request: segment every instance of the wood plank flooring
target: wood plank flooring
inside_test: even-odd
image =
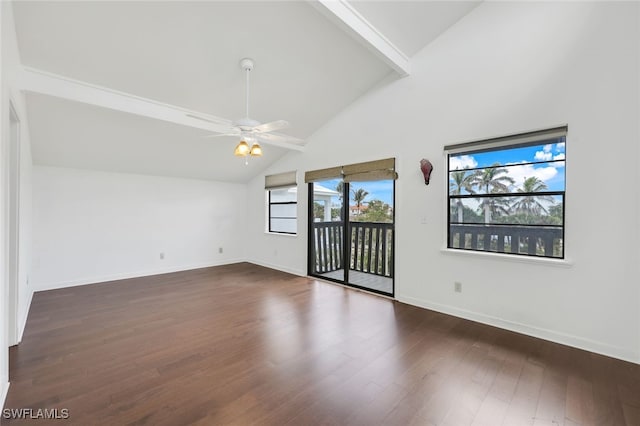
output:
[[[3,424],[144,425],[233,425],[491,425],[640,425],[640,366],[422,309],[326,283],[245,263],[36,293],[22,343],[10,351],[10,388],[5,408],[68,408],[68,420],[3,420]]]

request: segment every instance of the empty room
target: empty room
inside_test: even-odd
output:
[[[320,0],[258,1],[11,1],[0,1],[0,241],[0,373],[1,423],[13,425],[506,425],[640,425],[640,2]]]

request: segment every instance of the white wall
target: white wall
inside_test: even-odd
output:
[[[32,281],[36,290],[41,290],[216,265],[244,260],[246,207],[246,185],[205,181],[35,166],[33,177],[34,203],[34,267]],[[165,253],[165,259],[160,259],[160,252]],[[221,246],[224,253],[217,252]]]
[[[31,265],[32,240],[31,236],[32,224],[32,189],[31,184],[32,160],[24,95],[17,90],[16,75],[21,62],[18,49],[13,19],[12,4],[8,2],[0,2],[1,42],[1,84],[0,133],[2,141],[2,173],[0,173],[1,202],[0,215],[0,225],[1,241],[5,242],[6,236],[4,227],[6,210],[5,199],[5,171],[9,140],[9,106],[11,101],[20,121],[20,161],[19,246],[18,303],[17,310],[18,340],[20,340],[24,329],[34,288],[29,284]],[[3,242],[0,246],[0,275],[2,282],[0,293],[3,299],[1,304],[2,334],[0,341],[0,401],[2,401],[6,392],[8,383],[8,346],[17,343],[8,339],[8,284],[6,280],[5,248]]]
[[[0,285],[0,317],[2,321],[0,328],[0,403],[4,404],[8,390],[9,383],[8,378],[8,333],[7,329],[8,325],[8,308],[7,304],[8,290],[6,282],[3,279]],[[5,77],[4,62],[5,64],[2,46],[0,44],[0,99],[4,100],[4,81]],[[4,23],[5,9],[0,2],[0,37],[4,40],[5,25]],[[4,115],[0,116],[0,135],[4,135],[7,130],[7,124],[5,124]],[[0,272],[1,278],[6,268],[6,263],[2,260],[4,252],[0,251]],[[4,219],[3,213],[4,208],[0,208],[0,224]],[[4,192],[0,191],[0,199],[4,198]],[[5,237],[3,231],[2,234],[2,241]],[[0,179],[0,189],[2,182]],[[2,112],[0,106],[0,114]]]
[[[306,152],[289,154],[267,170],[267,174],[296,169],[300,171],[395,156],[400,177],[396,187],[396,298],[403,301],[640,363],[640,301],[637,239],[640,213],[638,209],[639,108],[639,5],[635,3],[563,3],[485,2],[413,58],[411,77],[389,82],[359,99],[310,138]],[[444,252],[446,229],[446,174],[443,145],[565,124],[570,125],[567,143],[566,254],[570,261],[559,265],[550,261]],[[262,175],[248,184],[249,223],[259,222],[249,229],[249,258],[261,263],[304,274],[306,267],[307,186],[299,185],[299,236],[287,239],[264,234]],[[429,186],[424,186],[419,169],[419,159],[430,158],[436,167]],[[463,293],[453,292],[453,281],[463,282]]]

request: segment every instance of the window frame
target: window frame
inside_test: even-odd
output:
[[[566,144],[568,132],[568,125],[547,129],[452,145],[446,145],[443,150],[446,174],[446,215],[447,219],[444,250],[452,253],[479,254],[496,257],[559,261],[563,262],[567,260],[566,249],[566,181],[567,177],[566,166],[566,145],[564,151],[565,157],[557,160],[540,161],[536,160],[528,161],[521,165],[551,164],[563,161],[564,186],[563,190],[551,190],[540,192],[518,192],[514,190],[504,193],[474,194],[465,194],[451,195],[451,172],[466,170],[473,171],[490,169],[494,166],[475,167],[467,169],[451,169],[451,157],[491,152],[505,151],[518,148],[544,145],[551,143],[556,144],[562,142]],[[519,227],[536,227],[550,229],[560,229],[560,239],[562,246],[560,256],[554,256],[552,236],[550,254],[537,254],[538,246],[537,242],[533,249],[529,245],[530,236],[526,236],[527,247],[526,252],[518,248],[514,251],[507,251],[503,240],[509,233],[502,234],[503,244],[496,243],[496,249],[485,248],[485,239],[493,234],[483,233],[482,248],[479,248],[479,232],[475,238],[475,247],[468,248],[466,242],[455,244],[452,235],[452,225],[461,225],[457,221],[451,222],[455,218],[451,210],[452,200],[474,198],[478,199],[489,198],[514,198],[526,196],[541,196],[561,197],[562,209],[562,222],[558,225],[505,223],[476,224],[494,227],[512,228]],[[518,166],[519,164],[503,164],[498,167]],[[467,233],[457,233],[459,238],[466,237]],[[472,232],[472,246],[474,238]],[[502,251],[497,250],[502,246]],[[510,239],[515,235],[511,234]]]
[[[297,209],[298,199],[297,192],[296,195],[296,201],[276,202],[272,202],[271,197],[271,192],[275,190],[281,190],[286,189],[297,188],[297,184],[296,186],[291,186],[274,188],[266,189],[267,193],[267,232],[271,234],[293,235],[297,235],[298,215]],[[272,216],[272,205],[296,205],[296,213],[294,217],[276,217]],[[277,219],[294,220],[295,224],[296,232],[288,232],[282,231],[272,230],[272,219]]]

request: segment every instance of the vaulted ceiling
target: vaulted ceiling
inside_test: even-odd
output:
[[[120,104],[140,102],[169,109],[216,116],[232,120],[244,116],[244,75],[238,64],[241,58],[252,57],[256,65],[251,74],[251,117],[263,122],[285,118],[292,125],[282,133],[304,139],[368,90],[389,77],[401,78],[398,68],[361,33],[317,3],[302,1],[276,2],[48,2],[18,1],[13,6],[22,65],[45,72],[56,90],[40,90],[28,87],[27,106],[33,156],[35,164],[239,182],[246,182],[288,151],[284,148],[264,145],[265,157],[250,160],[248,167],[232,155],[236,137],[204,138],[212,131],[189,120],[164,120],[152,113],[131,114],[131,109],[116,107],[117,102],[97,102],[115,92],[124,99]],[[409,58],[470,11],[479,2],[401,2],[397,1],[340,2],[370,30]],[[88,90],[84,98],[65,93],[73,91],[61,83],[68,79]]]

